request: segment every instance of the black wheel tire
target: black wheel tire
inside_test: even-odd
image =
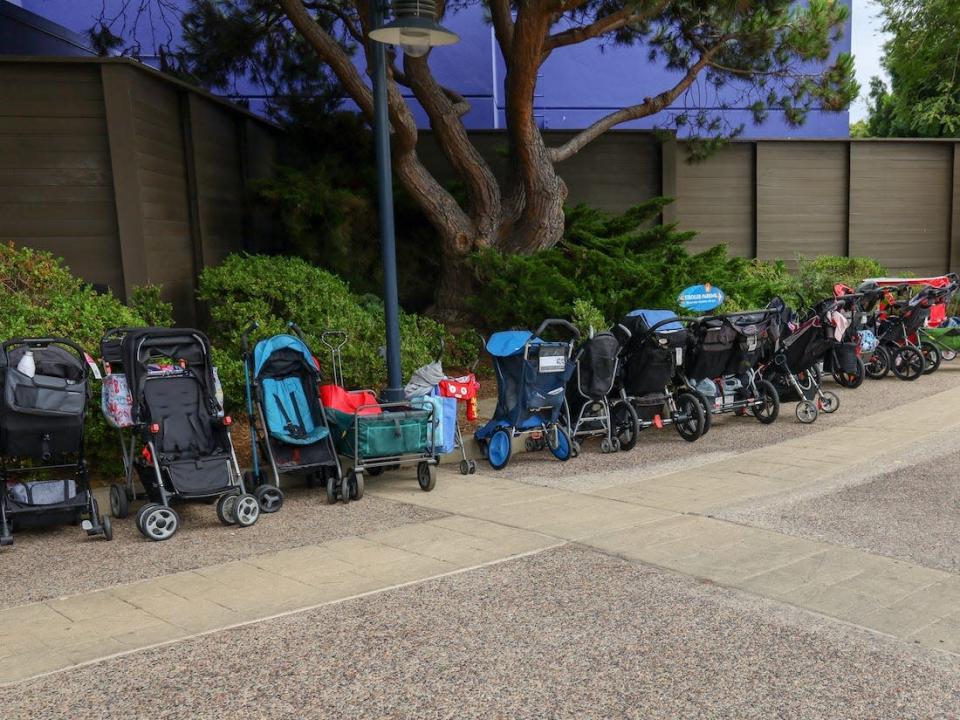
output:
[[[102,526],[102,530],[101,535],[105,541],[110,541],[113,539],[113,535],[112,524],[111,519],[109,515],[104,515],[101,522]]]
[[[823,391],[822,394],[824,396],[819,399],[820,405],[820,411],[827,414],[831,414],[837,411],[840,406],[840,399],[838,395],[830,391]]]
[[[268,484],[258,486],[253,494],[256,498],[260,506],[261,511],[265,513],[273,513],[279,511],[284,503],[285,497],[281,489]]]
[[[536,440],[533,438],[528,436],[524,441],[524,445],[525,451],[529,453],[537,451],[538,449]]]
[[[222,524],[228,526],[236,523],[236,510],[237,494],[230,493],[223,495],[217,500],[216,509],[217,517]]]
[[[871,358],[865,364],[865,369],[867,377],[874,379],[881,379],[885,377],[889,374],[891,365],[890,354],[887,348],[879,345],[873,352]]]
[[[941,353],[937,347],[928,341],[922,341],[920,344],[920,349],[925,361],[925,367],[922,374],[928,375],[936,371],[940,366],[942,361],[942,357]]]
[[[334,505],[337,501],[337,496],[338,484],[335,475],[331,474],[326,481],[326,497],[328,505]]]
[[[342,503],[347,504],[351,501],[351,493],[350,478],[353,473],[352,469],[351,472],[346,475],[341,479],[340,486],[340,499]]]
[[[352,500],[361,500],[364,494],[365,486],[363,473],[353,472],[351,474],[351,490]]]
[[[621,451],[630,451],[635,447],[639,437],[639,421],[635,410],[629,402],[618,402],[611,409],[611,415],[614,427],[614,432],[619,443]]]
[[[806,400],[802,400],[797,405],[795,411],[798,420],[804,424],[810,424],[816,421],[819,414],[817,407],[813,402]]]
[[[180,522],[179,514],[172,508],[158,504],[154,504],[149,511],[143,514],[141,521],[141,532],[150,540],[158,542],[170,539],[178,530]]]
[[[863,360],[859,357],[857,357],[856,362],[857,370],[853,373],[841,373],[841,375],[845,381],[842,386],[851,389],[859,388],[863,383],[866,377],[866,372]]]
[[[906,381],[915,381],[922,375],[925,367],[925,362],[921,353],[913,348],[909,347],[900,347],[892,358],[892,369],[895,375],[900,379]]]
[[[683,392],[678,394],[676,401],[678,417],[683,416],[686,420],[678,420],[674,418],[674,426],[681,437],[688,442],[694,442],[702,436],[705,421],[703,407],[694,394],[689,392]]]
[[[478,467],[477,462],[472,459],[468,461],[469,465],[469,474],[476,474]]]
[[[125,484],[121,487],[123,487],[125,495],[129,503],[136,498],[136,494],[133,488]]]
[[[126,518],[129,514],[129,503],[126,492],[125,487],[115,484],[111,484],[109,491],[110,507],[112,516],[119,519]]]
[[[470,464],[468,460],[465,459],[460,462],[459,466],[459,470],[462,475],[466,475],[470,474]]]
[[[417,478],[420,489],[426,492],[432,491],[436,487],[437,473],[437,466],[434,464],[423,461],[417,464]]]
[[[750,410],[756,419],[762,424],[771,424],[776,420],[779,414],[780,406],[779,394],[773,384],[766,380],[760,380],[756,384],[759,399],[763,399],[764,404],[751,406]]]
[[[692,389],[690,392],[695,395],[700,402],[704,413],[704,425],[701,437],[705,436],[709,432],[712,427],[712,419],[713,415],[712,410],[712,406],[706,396],[702,393]]]

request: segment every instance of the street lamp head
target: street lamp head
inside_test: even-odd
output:
[[[404,53],[413,57],[420,57],[426,54],[432,46],[451,45],[459,41],[459,36],[435,22],[436,5],[434,0],[395,0],[393,4],[394,19],[389,23],[370,32],[369,37],[373,40],[387,44],[398,45],[403,49]]]

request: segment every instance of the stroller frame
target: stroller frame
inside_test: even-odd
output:
[[[330,434],[320,441],[327,449],[332,462],[312,462],[283,465],[282,469],[278,463],[274,444],[275,440],[270,434],[264,407],[263,387],[257,378],[255,367],[255,349],[251,351],[249,339],[251,334],[259,328],[259,323],[255,321],[242,334],[241,341],[244,363],[245,390],[251,446],[251,481],[258,486],[254,492],[264,512],[274,512],[280,509],[284,500],[284,495],[280,487],[280,475],[287,472],[308,471],[307,480],[308,487],[313,487],[318,479],[324,487],[331,470],[338,485],[342,477],[340,462]],[[322,422],[329,427],[325,409],[317,391],[313,387],[313,398],[317,403]],[[270,480],[265,480],[262,473],[260,452],[261,444],[270,468]],[[308,349],[304,335],[296,323],[288,322],[287,326]]]
[[[437,425],[433,407],[411,408],[411,402],[378,402],[361,404],[354,409],[351,426],[352,438],[352,468],[347,474],[341,474],[338,485],[333,477],[328,477],[326,488],[328,502],[334,504],[338,498],[345,503],[362,498],[364,493],[364,472],[376,477],[388,469],[416,465],[418,483],[422,491],[432,491],[436,484],[439,459],[433,444]],[[359,439],[361,426],[365,418],[382,417],[363,412],[377,409],[389,411],[417,413],[420,418],[429,422],[428,444],[423,452],[384,456],[365,456],[361,451]],[[348,334],[340,329],[321,332],[320,341],[330,352],[332,373],[335,385],[343,387],[342,350],[348,341]],[[346,392],[353,394],[376,394],[369,390],[362,389]]]
[[[88,536],[99,536],[109,541],[113,536],[110,517],[100,515],[98,504],[90,486],[84,450],[84,424],[89,399],[87,353],[77,344],[67,338],[12,338],[0,346],[4,361],[3,368],[9,368],[9,352],[20,347],[35,350],[57,347],[68,350],[79,359],[85,390],[84,408],[78,422],[77,441],[73,452],[55,454],[47,452],[29,453],[29,459],[43,464],[25,466],[8,464],[10,457],[6,451],[6,443],[0,447],[0,548],[14,544],[13,523],[21,518],[29,520],[46,516],[46,522],[59,521],[63,522],[80,521],[81,526]],[[72,471],[76,492],[72,497],[54,503],[38,504],[17,502],[10,497],[8,483],[18,476],[27,476],[48,471]],[[76,456],[74,462],[50,462],[57,455],[62,461],[68,455]],[[89,517],[80,520],[85,513]],[[17,457],[26,457],[18,452]],[[2,412],[10,411],[6,407]]]
[[[111,513],[120,519],[129,515],[129,502],[139,497],[147,497],[148,501],[136,513],[136,526],[149,540],[160,541],[171,538],[180,527],[180,517],[171,506],[174,500],[194,500],[217,499],[217,516],[224,525],[250,526],[259,519],[260,505],[257,499],[247,492],[229,429],[233,419],[222,414],[222,408],[214,397],[208,398],[221,417],[228,450],[226,460],[230,475],[230,483],[209,492],[181,492],[167,487],[152,434],[154,428],[140,418],[139,403],[140,383],[130,381],[141,373],[128,365],[129,358],[139,358],[142,346],[149,337],[143,337],[128,359],[126,355],[128,336],[132,333],[168,334],[191,338],[202,350],[204,372],[213,375],[208,340],[196,330],[186,329],[128,327],[108,329],[100,343],[105,366],[112,373],[118,365],[126,376],[134,398],[134,411],[129,433],[118,427],[124,472],[123,484],[112,484],[110,488]],[[141,481],[144,493],[136,493],[133,473],[138,466],[137,456],[138,434],[141,438],[143,472],[153,475],[149,488]],[[141,382],[145,389],[147,383],[161,381],[166,377],[190,377],[200,384],[205,385],[192,369],[185,369],[182,374],[152,376],[145,372]]]

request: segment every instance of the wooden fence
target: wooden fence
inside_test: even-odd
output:
[[[0,240],[50,250],[63,257],[75,273],[124,297],[136,286],[148,283],[162,284],[165,297],[173,302],[180,322],[197,321],[195,294],[197,275],[205,265],[218,263],[230,251],[262,248],[262,239],[270,237],[269,219],[255,213],[245,198],[249,180],[272,173],[279,139],[276,129],[250,113],[127,59],[0,57]]]
[[[960,269],[960,142],[953,140],[745,140],[732,142],[704,162],[689,164],[683,142],[663,141],[647,132],[616,131],[606,134],[557,168],[569,186],[569,203],[584,202],[616,212],[654,196],[665,195],[676,200],[664,211],[664,220],[699,233],[691,248],[700,250],[722,242],[740,256],[783,260],[793,266],[798,253],[809,257],[826,254],[874,257],[892,270],[920,275]],[[503,132],[473,132],[473,139],[501,177],[506,170],[503,152],[507,141]],[[420,152],[429,167],[446,179],[452,179],[450,168],[430,136],[424,134]],[[561,144],[571,133],[547,132],[548,145]]]

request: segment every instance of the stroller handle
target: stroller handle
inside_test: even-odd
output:
[[[3,342],[2,347],[3,354],[6,356],[11,349],[22,346],[26,346],[32,348],[44,348],[54,345],[59,345],[71,349],[85,364],[88,353],[79,345],[73,341],[66,338],[58,337],[22,337],[20,338],[14,338]]]
[[[304,334],[298,324],[292,321],[288,321],[287,327],[295,333],[301,340],[305,340]]]
[[[537,329],[533,335],[539,336],[547,329],[552,326],[558,326],[564,328],[572,335],[574,340],[579,340],[581,336],[580,332],[573,324],[566,320],[553,318],[554,319],[545,319]]]
[[[242,331],[241,340],[242,351],[244,355],[249,355],[249,336],[258,329],[259,329],[260,325],[259,321],[255,320]]]

